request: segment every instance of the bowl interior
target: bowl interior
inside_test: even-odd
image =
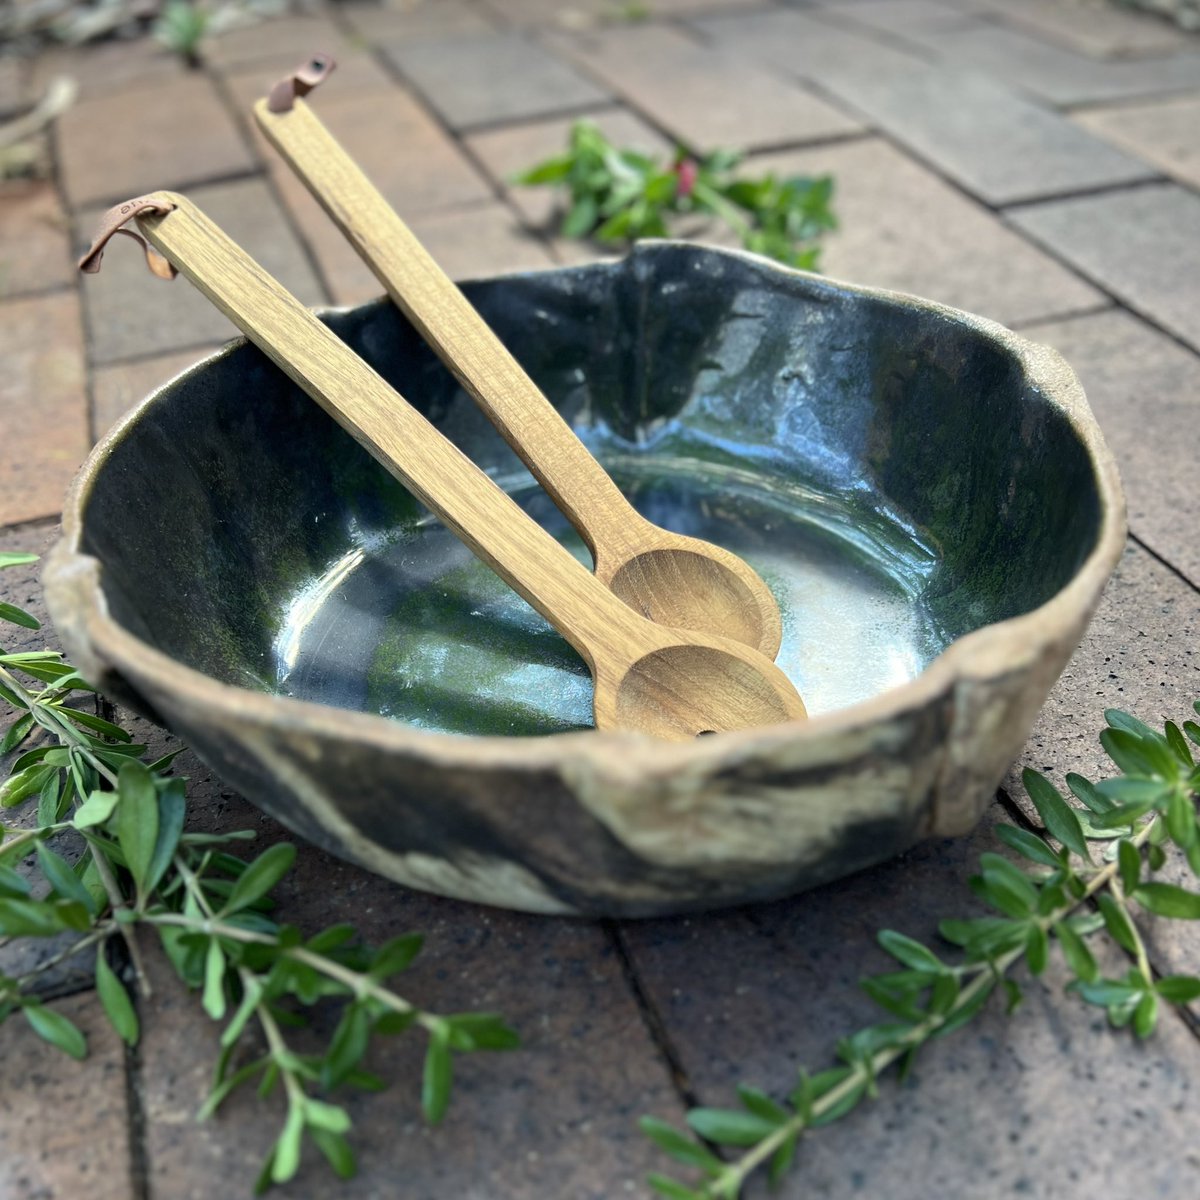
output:
[[[1100,495],[1087,453],[1061,411],[1029,384],[1013,350],[976,326],[914,301],[868,295],[718,251],[666,244],[644,246],[623,262],[467,284],[473,302],[642,512],[665,527],[713,541],[741,555],[766,579],[782,605],[785,640],[778,660],[815,714],[848,705],[913,678],[957,636],[1039,606],[1069,581],[1100,535]],[[422,727],[460,733],[545,734],[590,726],[591,683],[582,661],[548,625],[490,572],[257,350],[242,343],[163,389],[111,445],[86,501],[82,550],[99,558],[109,611],[126,628],[175,659],[230,684],[383,714]],[[391,304],[377,303],[327,318],[335,330],[584,562],[585,547],[507,447]]]

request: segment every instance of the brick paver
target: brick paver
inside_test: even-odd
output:
[[[1128,152],[1139,157],[1182,182],[1200,191],[1200,101],[1200,97],[1190,96],[1129,106],[1097,108],[1076,113],[1073,118],[1085,127]]]
[[[791,9],[738,18],[714,18],[698,23],[706,34],[822,86],[973,193],[996,205],[1069,191],[1135,181],[1153,174],[1150,168],[1084,132],[1066,118],[1016,94],[998,82],[947,66],[927,62]]]
[[[841,228],[828,239],[823,266],[832,275],[916,292],[995,317],[1059,348],[1079,372],[1125,476],[1134,538],[1079,651],[1054,690],[1006,787],[1020,805],[1019,767],[1098,775],[1104,764],[1096,736],[1105,706],[1126,706],[1151,722],[1183,715],[1200,689],[1200,584],[1194,454],[1200,387],[1200,220],[1196,38],[1097,0],[828,0],[781,8],[767,0],[650,0],[653,20],[631,23],[613,0],[403,0],[395,5],[349,4],[228,34],[207,47],[205,69],[190,73],[146,38],[41,56],[29,73],[35,89],[63,69],[80,79],[83,94],[55,136],[65,207],[51,183],[0,198],[0,549],[44,548],[54,513],[85,447],[130,405],[233,331],[188,285],[151,279],[132,245],[115,244],[98,278],[71,271],[64,206],[80,240],[99,205],[156,186],[182,187],[306,302],[356,302],[381,290],[329,221],[247,122],[248,106],[304,54],[333,48],[341,67],[312,103],[452,275],[478,275],[596,257],[596,247],[522,229],[552,217],[552,193],[511,187],[510,174],[563,148],[574,113],[587,112],[620,144],[761,147],[744,169],[833,173]],[[398,1081],[388,1097],[352,1100],[362,1175],[348,1186],[308,1160],[294,1191],[312,1200],[405,1194],[504,1200],[642,1195],[645,1171],[668,1165],[635,1130],[644,1110],[680,1121],[684,1087],[705,1103],[729,1104],[741,1079],[786,1092],[799,1062],[827,1066],[833,1038],[876,1016],[855,983],[885,964],[872,936],[883,925],[932,939],[936,917],[964,913],[977,852],[994,849],[995,808],[973,837],[925,845],[896,861],[791,901],[705,917],[620,925],[640,993],[632,990],[609,928],[519,916],[413,894],[307,848],[280,894],[280,915],[305,927],[353,919],[376,941],[413,926],[431,936],[407,983],[417,1001],[500,1008],[526,1036],[521,1054],[459,1060],[459,1091],[446,1127],[430,1132],[417,1116],[418,1038],[383,1045],[371,1065]],[[924,1053],[912,1085],[810,1139],[779,1196],[880,1197],[1148,1194],[1187,1200],[1198,1191],[1191,1097],[1200,1062],[1196,1038],[1171,1014],[1146,1048],[1103,1032],[1099,1014],[1062,995],[1054,967],[1011,1022],[996,1011]],[[207,1126],[192,1120],[209,1081],[217,1031],[149,949],[156,986],[128,1090],[122,1054],[88,994],[58,1000],[92,1033],[94,1056],[82,1067],[46,1049],[15,1019],[0,1027],[0,1195],[201,1198],[250,1186],[280,1113],[243,1099]],[[285,833],[186,756],[194,828],[255,828],[267,844]],[[1200,930],[1144,922],[1155,968],[1195,972]],[[34,568],[0,575],[0,597],[44,611]],[[0,946],[0,971],[23,972],[54,951],[54,944]],[[52,995],[91,984],[87,956],[43,977]],[[648,1000],[683,1073],[674,1079],[646,1026]],[[5,647],[57,644],[54,633],[3,629]],[[1060,114],[1051,105],[1099,98],[1108,106]],[[1189,95],[1150,102],[1127,97],[1184,86]],[[85,297],[91,374],[86,380],[79,295]],[[155,748],[167,737],[137,721]],[[144,1110],[131,1126],[126,1095]]]
[[[1125,61],[1105,61],[1091,58],[1046,42],[1022,31],[986,26],[961,29],[912,29],[907,35],[951,64],[979,69],[999,80],[1019,87],[1056,105],[1072,105],[1175,92],[1200,87],[1200,55],[1190,54]]]
[[[15,1200],[127,1200],[135,1194],[131,1169],[123,1049],[94,996],[86,994],[55,1001],[51,1006],[77,1024],[88,1038],[90,1055],[82,1064],[35,1038],[22,1019],[15,1017],[0,1024],[0,1061],[3,1065],[3,1086],[0,1090],[0,1194]]]
[[[491,124],[509,119],[533,117],[582,108],[604,100],[607,93],[568,64],[518,33],[501,33],[414,44],[393,44],[385,51],[450,125],[459,128]]]
[[[932,173],[881,140],[874,139],[750,159],[744,167],[748,173],[772,170],[781,175],[832,173],[835,183],[834,205],[840,228],[826,238],[821,269],[833,276],[922,295],[1013,325],[1104,304],[1104,297],[1065,268],[998,223],[993,216]]]
[[[1029,337],[1055,346],[1078,372],[1109,445],[1117,456],[1127,495],[1131,530],[1200,589],[1200,543],[1194,533],[1200,526],[1200,493],[1196,486],[1196,453],[1200,441],[1200,358],[1126,312],[1114,310],[1054,324],[1035,326],[1024,331]]]
[[[1186,35],[1166,21],[1152,20],[1125,11],[1108,0],[997,0],[985,0],[979,7],[987,10],[999,20],[1009,22],[1074,50],[1097,57],[1118,58],[1157,54],[1194,44]]]
[[[90,362],[95,365],[207,345],[237,334],[230,321],[182,277],[168,284],[150,275],[137,248],[119,238],[105,255],[101,272],[84,280],[84,295],[88,321]],[[326,298],[304,251],[263,179],[254,179],[189,189],[188,196],[252,256],[305,303],[318,304]],[[90,228],[98,214],[90,213],[84,224]]]
[[[126,90],[94,98],[67,111],[57,125],[63,187],[72,206],[107,205],[166,186],[185,187],[252,169],[254,164],[247,147],[224,108],[211,81],[200,75],[170,78],[156,85],[152,97],[142,89]]]
[[[75,272],[65,214],[55,188],[49,183],[40,182],[14,186],[6,192],[0,192],[0,299],[72,284]]]
[[[791,144],[857,132],[862,126],[851,117],[790,82],[739,57],[698,44],[678,31],[660,27],[633,28],[554,38],[554,43],[680,141],[700,151],[733,146],[745,149]]]
[[[72,291],[0,302],[0,359],[5,365],[0,377],[0,411],[3,415],[3,435],[0,439],[0,526],[52,515],[61,510],[63,493],[88,448],[85,368],[78,296]]]
[[[1200,196],[1171,183],[1032,206],[1015,211],[1010,218],[1020,228],[1120,297],[1128,306],[1142,312],[1188,342],[1195,349],[1200,349]]]

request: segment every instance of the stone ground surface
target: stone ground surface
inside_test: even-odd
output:
[[[535,919],[414,894],[305,848],[281,906],[299,924],[353,919],[374,939],[421,927],[430,947],[410,976],[414,999],[502,1009],[526,1037],[521,1054],[463,1062],[459,1095],[445,1126],[430,1132],[418,1118],[415,1048],[399,1040],[374,1057],[393,1089],[354,1103],[362,1172],[344,1186],[311,1161],[287,1194],[300,1197],[584,1200],[639,1195],[657,1159],[633,1125],[643,1111],[678,1121],[687,1103],[727,1104],[739,1080],[786,1091],[798,1064],[825,1066],[833,1039],[870,1018],[856,979],[885,965],[872,933],[885,924],[930,937],[939,916],[961,913],[977,852],[996,847],[990,828],[1019,802],[1019,767],[1098,774],[1103,709],[1122,705],[1152,723],[1183,716],[1200,692],[1200,563],[1196,469],[1200,423],[1200,39],[1098,0],[648,0],[649,21],[632,26],[610,0],[411,0],[393,7],[356,2],[223,35],[191,73],[146,41],[0,63],[0,114],[19,110],[54,73],[74,73],[83,97],[53,133],[56,180],[0,195],[0,548],[42,550],[52,541],[64,491],[86,450],[134,401],[232,333],[188,287],[157,285],[120,243],[98,277],[78,278],[70,267],[103,206],[153,187],[185,188],[309,303],[353,303],[376,293],[374,281],[252,131],[246,108],[283,70],[316,47],[335,51],[343,65],[319,100],[324,117],[455,275],[575,262],[592,251],[558,238],[546,196],[510,185],[511,172],[559,148],[573,116],[590,114],[622,141],[654,149],[675,138],[701,150],[732,141],[754,150],[750,166],[835,173],[843,228],[829,239],[824,266],[836,277],[912,291],[993,317],[1058,347],[1079,372],[1123,471],[1130,504],[1131,543],[1090,630],[1046,707],[994,810],[972,837],[923,845],[896,861],[792,901],[704,917],[621,924]],[[1195,1026],[1172,1014],[1149,1045],[1134,1045],[1061,991],[1053,969],[1014,1019],[991,1011],[957,1036],[931,1045],[909,1084],[808,1141],[781,1197],[1155,1196],[1181,1200],[1200,1195],[1194,1088],[1200,1069]],[[279,1114],[245,1099],[205,1126],[194,1121],[216,1050],[216,1031],[152,955],[153,999],[141,1002],[142,1044],[125,1054],[100,1018],[88,964],[65,963],[44,976],[47,997],[89,1032],[92,1055],[82,1066],[46,1050],[19,1020],[0,1026],[0,1197],[164,1200],[246,1194]],[[284,832],[187,759],[199,828],[253,827],[268,841]],[[1198,937],[1148,924],[1155,967],[1196,971]],[[40,610],[35,573],[13,570],[0,579],[0,596]],[[0,969],[19,973],[33,963],[27,950],[0,947]],[[17,641],[55,644],[52,630]]]

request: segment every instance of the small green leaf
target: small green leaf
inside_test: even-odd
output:
[[[131,761],[122,766],[118,774],[118,804],[116,814],[117,839],[139,892],[144,893],[158,835],[159,821],[158,797],[153,778],[141,762]]]
[[[1135,1034],[1140,1038],[1146,1038],[1153,1032],[1157,1020],[1158,1008],[1158,998],[1154,991],[1146,991],[1135,1008],[1133,1019],[1133,1026]]]
[[[68,928],[62,909],[48,903],[17,898],[0,898],[0,936],[12,936],[51,937]]]
[[[28,713],[17,718],[9,727],[0,743],[0,757],[8,754],[22,743],[34,726],[34,718],[32,714]]]
[[[56,709],[61,715],[69,719],[76,724],[100,734],[105,737],[121,743],[130,743],[132,739],[126,731],[115,725],[83,710],[64,705]]]
[[[1200,978],[1183,975],[1165,976],[1156,983],[1155,989],[1162,998],[1173,1004],[1185,1004],[1200,998]]]
[[[37,842],[37,855],[42,872],[50,883],[55,893],[64,899],[76,901],[81,904],[90,912],[94,912],[94,905],[91,895],[69,865],[43,842]]]
[[[350,1145],[341,1134],[319,1127],[310,1127],[310,1136],[338,1176],[344,1180],[353,1178],[356,1173],[356,1162]]]
[[[273,1151],[273,1163],[270,1174],[271,1181],[278,1184],[285,1183],[294,1177],[300,1165],[301,1145],[304,1127],[304,1109],[295,1103],[289,1109],[283,1129]]]
[[[1113,801],[1101,793],[1093,783],[1082,776],[1075,773],[1068,773],[1065,779],[1071,791],[1092,813],[1101,814],[1108,812],[1113,808]]]
[[[1118,843],[1118,860],[1121,882],[1123,888],[1127,894],[1131,894],[1139,885],[1141,870],[1141,858],[1137,849],[1130,841],[1123,840]]]
[[[706,1147],[662,1120],[651,1116],[644,1116],[639,1121],[639,1129],[661,1149],[677,1161],[700,1169],[711,1176],[715,1176],[721,1172],[723,1165]]]
[[[1076,977],[1088,983],[1097,979],[1098,969],[1095,960],[1086,944],[1080,936],[1066,921],[1057,923],[1054,927],[1054,932],[1058,939],[1068,965]]]
[[[116,807],[118,797],[116,792],[102,791],[93,791],[75,812],[72,823],[78,829],[92,828],[107,821]]]
[[[1026,962],[1033,976],[1040,976],[1046,968],[1048,953],[1048,943],[1047,936],[1041,925],[1035,922],[1030,923],[1026,944]]]
[[[32,564],[40,560],[38,555],[20,552],[0,552],[0,569],[16,566]]]
[[[1073,853],[1087,862],[1092,861],[1077,815],[1053,785],[1043,775],[1027,767],[1022,776],[1024,785],[1048,832]]]
[[[452,1058],[448,1039],[449,1033],[443,1026],[432,1031],[425,1059],[421,1103],[426,1118],[430,1124],[438,1124],[444,1116],[449,1102],[452,1080]]]
[[[311,1127],[326,1130],[333,1133],[344,1134],[351,1128],[351,1120],[344,1108],[311,1098],[306,1100],[304,1109],[306,1123]]]
[[[22,1011],[29,1024],[40,1038],[62,1050],[75,1059],[81,1060],[86,1057],[87,1049],[86,1040],[80,1030],[66,1017],[57,1010],[38,1003],[23,1006]]]
[[[1131,953],[1136,953],[1137,939],[1125,908],[1108,892],[1100,892],[1096,899],[1104,919],[1105,925],[1109,933],[1122,948]]]
[[[882,948],[903,964],[913,969],[938,973],[944,972],[947,968],[934,953],[918,941],[892,930],[882,930],[877,935],[877,939]]]
[[[271,847],[251,863],[238,879],[224,908],[224,913],[232,913],[252,905],[276,886],[294,863],[296,852],[295,846],[289,843],[279,843]]]
[[[1178,919],[1200,919],[1200,894],[1194,893],[1172,884],[1149,882],[1137,888],[1133,896],[1143,907],[1157,915]]]
[[[136,1044],[139,1034],[139,1023],[128,993],[106,961],[103,945],[96,952],[96,988],[101,1003],[112,1025],[124,1042],[131,1046]]]
[[[703,1194],[659,1173],[652,1173],[646,1177],[646,1182],[654,1192],[668,1200],[703,1200]]]
[[[773,1132],[778,1126],[778,1121],[769,1121],[750,1112],[709,1108],[696,1108],[689,1111],[686,1118],[689,1125],[698,1135],[708,1141],[716,1144],[742,1147],[755,1145]]]
[[[381,981],[405,970],[419,954],[423,946],[423,935],[416,933],[409,933],[392,938],[376,951],[372,957],[369,973],[374,978]]]
[[[153,892],[163,878],[180,843],[186,816],[186,790],[182,780],[172,779],[167,782],[158,795],[159,819],[154,848],[147,870],[145,885],[148,894]]]
[[[224,985],[225,971],[225,957],[217,938],[210,938],[206,952],[203,997],[202,1003],[207,1014],[215,1021],[223,1020],[226,1010],[226,998]]]
[[[0,602],[0,619],[25,628],[36,630],[41,628],[40,622],[26,611],[6,602]]]
[[[1059,856],[1043,839],[1028,831],[1011,825],[1001,824],[994,829],[997,837],[1008,846],[1030,860],[1057,869],[1063,865]]]

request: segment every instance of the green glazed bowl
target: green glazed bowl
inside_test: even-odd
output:
[[[716,542],[744,556],[775,590],[784,618],[780,664],[804,695],[812,720],[671,744],[589,729],[590,679],[576,654],[255,348],[238,340],[156,391],[98,446],[76,480],[44,583],[65,646],[98,687],[177,732],[229,783],[303,836],[370,869],[417,888],[526,910],[601,915],[666,914],[781,896],[873,864],[927,836],[963,833],[978,819],[1080,637],[1124,543],[1124,506],[1115,469],[1073,374],[1056,354],[985,320],[914,298],[839,284],[740,253],[655,241],[617,262],[474,282],[464,290],[641,511],[661,525]],[[503,442],[390,303],[326,314],[330,326],[584,561],[586,550]]]

